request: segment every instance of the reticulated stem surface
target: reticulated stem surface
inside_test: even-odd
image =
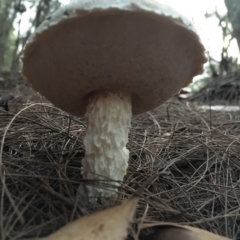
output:
[[[92,95],[89,100],[89,102],[85,116],[87,117],[87,127],[85,136],[83,141],[85,148],[85,156],[82,163],[83,177],[84,179],[107,180],[109,179],[117,181],[122,181],[127,170],[129,157],[129,151],[126,147],[128,140],[128,136],[130,128],[132,114],[131,99],[129,94],[111,91],[102,91]],[[104,181],[99,183],[99,185],[103,185],[105,189],[99,187],[87,186],[88,194],[89,199],[97,197],[111,197],[117,189],[106,188],[108,182]],[[119,183],[114,182],[110,182],[111,186],[113,184],[119,187]]]

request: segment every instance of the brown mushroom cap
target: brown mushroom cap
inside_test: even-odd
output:
[[[138,114],[155,108],[167,100],[192,81],[193,77],[201,73],[205,61],[204,48],[190,23],[184,18],[173,10],[164,5],[147,0],[100,0],[96,1],[92,0],[84,1],[80,0],[62,7],[50,17],[42,23],[28,42],[24,51],[22,73],[25,79],[32,83],[34,89],[39,92],[55,105],[65,111],[77,116],[83,116],[85,112],[89,95],[98,90],[117,90],[131,93],[133,114]]]

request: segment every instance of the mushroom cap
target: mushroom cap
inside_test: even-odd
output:
[[[79,0],[63,6],[41,24],[27,42],[22,59],[22,74],[25,79],[30,82],[35,90],[43,95],[56,106],[67,112],[77,116],[83,116],[85,113],[89,95],[96,91],[103,90],[125,91],[131,94],[133,114],[139,114],[153,109],[163,103],[192,81],[193,77],[201,73],[206,59],[203,46],[196,32],[190,22],[174,10],[162,4],[149,0]]]

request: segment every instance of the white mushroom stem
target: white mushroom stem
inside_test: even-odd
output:
[[[87,186],[89,201],[91,198],[106,197],[113,196],[116,189],[107,188],[107,184],[106,180],[110,179],[117,181],[122,181],[126,173],[129,157],[129,151],[126,147],[131,123],[132,112],[131,99],[130,95],[121,92],[107,91],[102,91],[92,95],[89,100],[85,116],[87,117],[87,126],[86,133],[84,138],[85,156],[82,163],[82,173],[84,179],[105,180],[104,182],[98,183],[106,187],[103,188],[91,186]],[[114,182],[110,182],[111,186],[113,184],[119,187],[119,183]]]

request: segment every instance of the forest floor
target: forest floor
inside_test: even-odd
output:
[[[168,102],[153,111],[137,116],[133,118],[128,147],[130,151],[129,170],[119,191],[119,196],[116,202],[121,202],[123,198],[127,198],[152,175],[158,172],[165,171],[145,191],[137,209],[136,220],[144,217],[143,221],[153,223],[158,221],[175,222],[195,226],[235,239],[240,239],[240,144],[239,140],[240,132],[240,111],[230,112],[222,112],[209,109],[200,109],[196,103],[184,103],[177,100]],[[2,239],[35,239],[53,232],[61,226],[82,215],[81,197],[76,197],[79,185],[84,183],[80,174],[81,160],[84,155],[82,140],[85,129],[85,123],[84,119],[75,118],[57,109],[42,98],[32,92],[28,86],[23,85],[18,88],[7,88],[0,90],[0,97],[13,91],[15,98],[9,102],[9,112],[0,107],[0,134],[1,142],[0,155],[1,179],[0,230]],[[84,210],[90,212],[107,207],[103,205],[93,205]],[[147,232],[143,232],[140,238],[144,239]],[[100,183],[90,181],[95,185]]]

